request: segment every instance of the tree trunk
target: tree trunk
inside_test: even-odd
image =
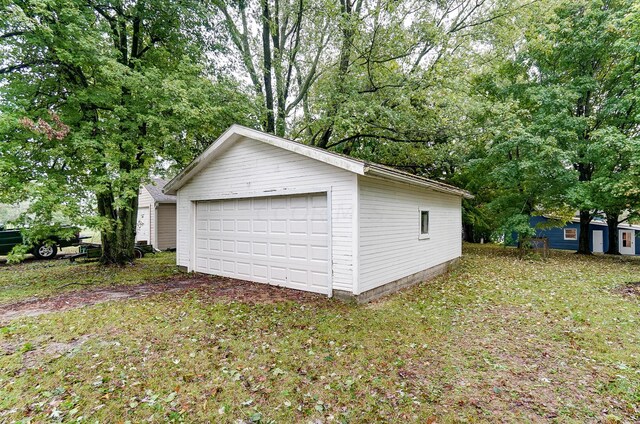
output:
[[[270,39],[270,13],[268,0],[262,0],[262,35],[263,57],[263,78],[265,99],[266,115],[263,125],[264,129],[267,133],[275,133],[275,127],[274,104],[272,84],[272,57]]]
[[[619,214],[615,212],[613,213],[606,213],[606,218],[608,229],[608,248],[606,252],[608,254],[616,255],[620,255],[619,248],[619,234],[618,230],[619,220],[618,221]]]
[[[345,87],[349,69],[351,56],[355,35],[354,22],[359,16],[362,0],[355,0],[355,9],[352,0],[340,0],[341,7],[342,31],[342,36],[338,67],[335,84],[335,90],[331,98],[330,104],[327,111],[328,123],[316,145],[318,147],[326,149],[332,136],[335,123],[335,117],[338,113],[342,102],[342,98],[345,94]]]
[[[111,193],[97,194],[98,212],[100,216],[107,217],[110,221],[110,227],[101,231],[102,255],[100,261],[104,264],[110,264],[123,265],[127,263],[131,263],[135,257],[135,239],[137,227],[137,213],[138,197],[132,198],[127,202],[127,208],[117,210],[113,208],[113,197]]]
[[[592,219],[590,210],[580,210],[580,225],[579,244],[577,253],[580,254],[591,255],[590,246],[590,235],[589,226]]]

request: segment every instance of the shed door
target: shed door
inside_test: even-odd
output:
[[[196,230],[195,271],[326,294],[329,294],[329,231],[327,198],[326,193],[313,194],[204,201],[196,203]]]
[[[635,253],[635,239],[633,230],[619,230],[619,251],[621,254],[634,255]]]
[[[592,245],[593,243],[593,253],[602,253],[604,252],[604,248],[603,231],[601,230],[593,230]]]
[[[150,245],[150,207],[139,207],[138,210],[136,236],[136,242],[145,242]]]

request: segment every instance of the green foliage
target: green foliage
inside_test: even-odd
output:
[[[577,210],[586,211],[586,216],[593,216],[599,211],[611,211],[617,216],[624,211],[634,212],[640,205],[639,198],[632,196],[638,183],[632,164],[638,148],[637,129],[639,125],[637,107],[640,96],[634,75],[638,72],[638,50],[628,24],[634,4],[629,1],[612,1],[604,8],[601,1],[584,1],[572,2],[545,1],[523,11],[520,32],[507,32],[508,37],[499,39],[504,33],[496,28],[497,39],[516,54],[500,55],[493,66],[488,66],[473,79],[476,98],[485,99],[472,117],[488,134],[477,142],[478,148],[471,150],[460,179],[477,190],[501,226],[521,226],[521,215],[541,214],[567,217]],[[581,250],[587,245],[581,237]],[[586,238],[589,232],[581,232]]]
[[[7,257],[7,262],[10,264],[14,264],[22,262],[30,252],[31,249],[28,246],[20,244],[13,247],[13,248]]]
[[[0,40],[4,55],[0,76],[0,201],[7,203],[28,202],[28,211],[19,221],[32,229],[55,222],[57,217],[92,226],[102,231],[106,260],[116,262],[131,259],[138,186],[153,174],[174,173],[201,151],[205,145],[233,122],[251,123],[252,110],[234,80],[222,77],[209,78],[204,67],[208,12],[201,2],[175,2],[170,0],[100,3],[71,0],[31,0],[24,2],[5,0],[5,11],[1,16],[2,27],[8,30]]]

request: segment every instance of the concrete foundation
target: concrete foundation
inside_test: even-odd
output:
[[[414,285],[418,283],[428,281],[436,277],[445,273],[451,269],[459,262],[459,257],[449,261],[385,284],[357,295],[347,291],[337,290],[333,290],[333,297],[347,302],[366,303]]]

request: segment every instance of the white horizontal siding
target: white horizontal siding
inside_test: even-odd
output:
[[[155,207],[155,201],[153,198],[143,185],[139,190],[138,204],[138,208],[149,207],[149,244],[155,247],[156,243],[155,236],[155,224],[156,216],[154,205]]]
[[[304,156],[248,138],[244,138],[236,142],[178,190],[177,199],[177,261],[179,265],[190,267],[190,253],[193,248],[192,237],[192,201],[229,197],[248,194],[263,195],[270,190],[300,192],[310,192],[328,188],[331,193],[331,247],[333,266],[333,289],[353,291],[353,233],[356,217],[353,213],[353,200],[356,194],[356,174],[352,173]]]
[[[461,234],[461,197],[440,193],[423,188],[383,180],[370,177],[359,177],[359,293],[363,292],[461,256],[462,239]],[[429,239],[419,239],[421,208],[430,211]]]

